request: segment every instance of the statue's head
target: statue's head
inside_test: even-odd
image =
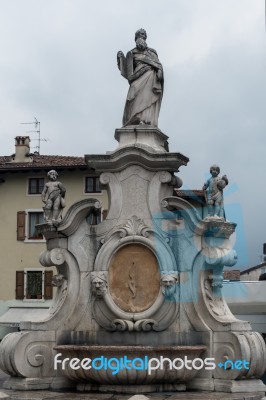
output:
[[[142,28],[138,30],[137,30],[135,34],[135,40],[136,42],[138,38],[141,38],[145,40],[147,39],[147,35],[146,31]]]
[[[210,168],[210,172],[212,176],[218,176],[220,172],[220,169],[218,165],[212,165]]]
[[[102,272],[93,272],[91,277],[92,289],[93,292],[95,296],[99,297],[103,297],[104,295],[107,291],[107,280],[106,273]]]
[[[168,271],[170,272],[162,272],[161,281],[162,292],[165,297],[169,299],[173,297],[176,291],[176,285],[178,282],[178,278],[177,273],[173,271]]]
[[[146,50],[147,46],[147,44],[145,40],[143,38],[139,37],[138,39],[137,37],[136,43],[136,47],[141,51],[142,51]]]
[[[47,174],[48,178],[55,181],[57,179],[58,175],[58,173],[54,170],[50,170]]]

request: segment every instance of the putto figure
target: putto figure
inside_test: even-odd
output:
[[[125,57],[122,51],[117,52],[117,57],[118,67],[121,71],[121,75],[127,79],[130,85],[126,101],[123,118],[123,126],[138,125],[149,125],[153,127],[158,127],[158,119],[163,93],[163,68],[158,58],[157,52],[153,49],[149,48],[146,43],[147,35],[145,29],[139,29],[135,34],[135,38],[136,46],[133,50],[129,51]]]
[[[224,204],[223,199],[223,190],[228,183],[228,179],[226,175],[219,177],[220,169],[218,165],[211,165],[210,170],[211,176],[204,185],[203,189],[206,195],[206,199],[208,206],[208,216],[211,217],[221,218],[225,220]]]
[[[66,190],[65,189],[61,182],[57,181],[58,173],[54,170],[50,170],[47,175],[50,181],[45,184],[42,194],[42,200],[45,205],[43,208],[44,210],[44,215],[46,222],[53,224],[59,222],[61,219],[62,211],[65,206],[65,201],[64,199]]]

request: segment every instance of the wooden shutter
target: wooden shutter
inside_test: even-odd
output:
[[[23,300],[24,298],[24,271],[16,271],[16,299]]]
[[[109,211],[104,209],[102,213],[102,217],[104,221],[105,220],[107,216],[108,212]]]
[[[17,213],[17,240],[20,241],[24,241],[25,239],[25,223],[26,215],[25,211],[20,211],[18,212]]]
[[[45,271],[44,284],[44,299],[47,300],[52,299],[53,297],[53,290],[52,281],[53,271]]]

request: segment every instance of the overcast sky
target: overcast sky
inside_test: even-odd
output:
[[[105,152],[115,149],[114,131],[121,123],[128,84],[118,71],[116,63],[116,54],[119,49],[126,52],[134,47],[134,32],[141,27],[147,29],[149,46],[156,49],[164,67],[165,79],[165,90],[159,122],[160,129],[169,136],[170,151],[182,153],[190,158],[189,166],[180,168],[180,176],[183,180],[185,189],[200,189],[208,174],[210,165],[214,163],[220,165],[222,174],[227,174],[230,184],[225,191],[226,214],[229,219],[238,223],[236,246],[239,254],[239,266],[250,266],[261,262],[262,245],[266,240],[266,180],[265,175],[266,139],[266,55],[265,12],[264,0],[133,0],[34,0],[0,0],[0,111],[1,155],[11,155],[14,151],[14,136],[27,134],[33,128],[20,123],[33,121],[35,116],[41,123],[41,137],[50,140],[41,144],[41,154],[80,155]],[[38,142],[32,140],[32,152]],[[29,133],[32,139],[38,136],[33,133]]]

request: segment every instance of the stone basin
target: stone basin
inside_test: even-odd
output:
[[[177,384],[189,381],[194,378],[199,371],[197,368],[203,362],[200,356],[206,349],[205,345],[185,346],[121,346],[117,345],[113,346],[89,345],[59,345],[55,347],[57,354],[62,353],[58,360],[69,358],[70,360],[65,363],[64,368],[59,363],[58,368],[62,374],[71,380],[79,382],[95,383],[105,385],[136,385],[159,384],[172,383]],[[80,367],[88,358],[92,360],[98,358],[94,363],[95,368],[86,369]],[[124,367],[120,368],[121,359],[125,362],[125,356],[127,360],[139,359],[134,361],[135,368],[132,368],[132,364],[127,364],[128,369]],[[196,368],[188,369],[184,366],[185,359],[192,361],[198,359],[196,363]],[[71,368],[70,363],[71,358],[80,360],[78,369]],[[152,357],[161,360],[161,357],[169,359],[163,362],[163,367],[160,368],[157,361],[151,361]],[[157,369],[148,370],[148,359],[153,367],[157,366]],[[179,359],[174,362],[175,368],[172,364],[174,359]],[[87,365],[83,364],[86,368],[91,363]],[[191,367],[191,362],[188,366]]]

